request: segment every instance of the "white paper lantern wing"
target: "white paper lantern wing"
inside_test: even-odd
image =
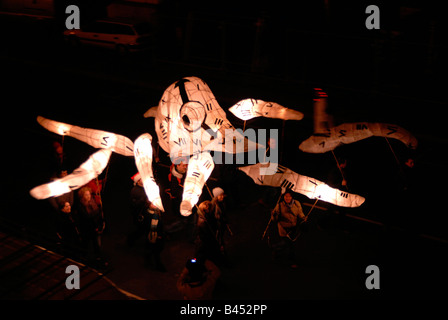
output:
[[[305,195],[311,199],[317,199],[334,204],[335,205],[345,207],[358,207],[365,202],[365,198],[361,196],[343,191],[333,188],[322,182],[316,179],[309,177],[301,175],[295,173],[296,176],[295,185],[290,188],[294,191]]]
[[[339,146],[356,142],[374,136],[397,139],[403,142],[408,147],[412,149],[416,148],[418,143],[416,138],[411,133],[397,125],[378,123],[359,122],[355,123],[345,123],[330,129],[330,134],[314,135],[303,141],[299,146],[299,149],[305,152],[314,153],[324,153],[333,150]]]
[[[391,138],[399,140],[405,144],[408,148],[412,149],[416,149],[418,145],[418,141],[410,132],[403,128],[399,126],[393,124],[381,123],[368,123],[369,127],[371,131],[374,136],[379,136],[387,138]]]
[[[265,175],[261,173],[261,168],[267,164],[259,163],[258,164],[241,167],[237,167],[239,168],[237,169],[243,172],[255,182],[256,184],[261,185],[266,185],[270,186],[270,180],[265,183],[264,179]]]
[[[153,117],[155,118],[157,115],[158,110],[158,106],[153,106],[155,107],[152,107],[145,112],[143,116],[146,118]]]
[[[50,131],[60,135],[69,136],[77,139],[90,145],[95,148],[103,148],[110,149],[115,152],[125,156],[133,156],[133,144],[131,140],[124,136],[109,132],[100,130],[84,128],[44,118],[45,117],[37,116],[37,121],[45,128]]]
[[[274,102],[266,102],[262,101],[264,102],[258,104],[256,109],[259,114],[264,117],[277,119],[288,120],[302,120],[304,116],[301,112],[282,106]]]
[[[40,200],[61,195],[80,188],[99,175],[104,169],[106,167],[112,152],[110,149],[103,149],[96,152],[85,162],[78,168],[73,171],[70,175],[46,184],[41,185],[34,188],[30,191],[31,196]]]
[[[202,192],[203,187],[210,175],[214,168],[214,164],[213,159],[207,151],[189,158],[188,167],[184,184],[184,189],[183,194],[182,201],[180,205],[180,212],[183,216],[187,216],[191,214],[193,208],[197,203]]]
[[[244,121],[252,119],[256,117],[262,117],[279,119],[286,120],[299,120],[303,119],[303,113],[292,109],[287,108],[278,104],[274,102],[268,102],[258,99],[245,99],[240,101],[229,109],[235,116]]]
[[[246,121],[254,118],[260,116],[260,114],[256,114],[253,107],[256,103],[257,105],[257,100],[253,99],[245,99],[240,101],[236,104],[229,108],[230,113],[231,112],[237,117],[242,120]]]
[[[153,153],[152,148],[152,137],[149,133],[145,133],[138,137],[135,142],[134,147],[134,152],[135,162],[142,179],[145,192],[149,201],[162,211],[164,211],[162,201],[160,195],[160,191],[159,187],[156,182],[153,175],[152,164],[152,157]]]
[[[232,130],[226,130],[223,136],[221,132],[219,132],[216,138],[210,143],[206,146],[205,150],[225,152],[234,154],[248,152],[257,150],[259,148],[266,148],[263,145],[255,142],[256,138],[255,136],[250,139],[247,138],[246,133],[248,132],[244,132],[240,129],[236,129]]]
[[[344,143],[337,139],[330,139],[329,137],[325,137],[320,135],[312,135],[307,139],[301,142],[299,149],[304,152],[311,153],[324,153],[333,150]]]
[[[277,187],[281,187],[283,190],[290,189],[295,192],[300,193],[312,199],[317,199],[334,204],[338,206],[349,207],[359,207],[365,200],[365,198],[358,195],[349,193],[333,188],[322,182],[313,178],[301,175],[279,164],[276,173],[263,175],[260,170],[267,165],[259,163],[251,166],[240,167],[239,170],[245,172],[248,176],[252,178],[255,183],[261,185]]]
[[[51,132],[55,133],[59,135],[67,135],[71,132],[70,131],[73,126],[71,125],[44,118],[45,117],[39,116],[37,118],[38,123],[46,129]]]

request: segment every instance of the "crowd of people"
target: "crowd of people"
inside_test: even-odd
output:
[[[182,216],[178,210],[182,198],[183,186],[188,165],[182,162],[171,166],[168,178],[169,186],[163,191],[169,200],[171,221],[168,225],[164,224],[161,211],[149,201],[145,192],[142,179],[139,173],[132,176],[133,186],[130,191],[130,213],[133,225],[127,236],[127,245],[131,247],[144,238],[145,266],[155,271],[167,272],[161,257],[167,238],[182,230],[186,232],[188,238],[194,245],[194,254],[187,262],[178,279],[177,288],[185,299],[210,299],[215,285],[221,273],[221,269],[229,266],[226,249],[226,241],[232,233],[227,216],[226,194],[222,187],[216,187],[211,190],[210,199],[202,201],[196,206],[193,214],[187,217]],[[108,263],[101,260],[101,236],[105,228],[105,223],[101,195],[103,180],[94,179],[76,193],[72,192],[48,200],[54,205],[57,224],[57,236],[64,247],[72,249],[77,248],[80,255],[92,255],[103,267]],[[293,267],[295,255],[293,245],[298,236],[297,227],[301,221],[306,221],[300,203],[292,198],[292,193],[288,192],[282,195],[272,213],[272,227],[268,237],[274,259],[278,258],[285,249]]]
[[[225,194],[223,189],[219,187],[213,188],[212,199],[203,201],[196,207],[193,214],[187,217],[182,216],[179,211],[188,164],[182,161],[171,165],[167,178],[168,184],[163,192],[169,206],[168,218],[163,220],[161,211],[149,201],[146,195],[140,173],[135,174],[132,178],[134,185],[130,193],[132,209],[133,229],[128,235],[127,242],[129,246],[133,246],[138,239],[145,238],[145,265],[151,269],[161,272],[166,272],[161,256],[166,239],[180,231],[184,231],[186,235],[186,240],[191,241],[195,246],[194,256],[188,260],[178,279],[177,288],[185,299],[211,299],[214,286],[221,273],[220,268],[226,265],[224,236],[230,229],[227,223],[226,216]]]
[[[101,179],[95,178],[77,190],[66,193],[56,197],[52,197],[48,199],[53,215],[57,242],[60,246],[64,254],[77,259],[90,260],[95,261],[95,266],[107,266],[107,262],[102,258],[101,251],[101,246],[102,236],[106,226],[106,222],[104,216],[101,194],[105,181]],[[72,168],[63,147],[63,143],[56,141],[52,143],[53,153],[50,163],[53,179],[59,179],[65,177]]]
[[[182,216],[179,211],[188,164],[185,160],[172,164],[166,179],[168,184],[162,190],[164,201],[167,206],[167,212],[163,213],[148,200],[141,176],[138,172],[131,177],[133,185],[129,193],[129,215],[132,220],[132,227],[128,231],[126,241],[128,248],[144,241],[144,266],[158,272],[167,272],[161,257],[166,241],[181,231],[187,234],[187,240],[195,246],[193,257],[189,259],[180,275],[177,285],[180,293],[187,299],[197,299],[210,298],[215,284],[221,273],[220,268],[226,265],[225,234],[231,232],[226,216],[225,191],[220,187],[215,187],[209,194],[210,200],[202,201],[193,209],[194,213],[187,217]],[[48,199],[53,211],[57,241],[63,254],[85,261],[98,268],[108,267],[108,263],[102,252],[102,235],[106,228],[106,222],[102,200],[102,193],[107,177],[107,172],[103,179],[95,178],[77,190]],[[53,145],[53,155],[51,165],[54,179],[64,178],[73,169],[61,143],[56,141]]]
[[[73,191],[57,197],[51,198],[50,202],[54,210],[56,226],[56,235],[64,251],[77,258],[79,257],[89,259],[94,258],[98,263],[102,263],[101,258],[101,240],[103,232],[105,229],[105,222],[102,203],[101,202],[100,194],[95,192],[98,190],[98,184],[103,182],[95,179],[75,193]],[[66,172],[62,172],[60,176],[66,175]]]

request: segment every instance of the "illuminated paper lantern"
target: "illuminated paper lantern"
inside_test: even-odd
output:
[[[83,163],[80,167],[74,170],[70,175],[46,184],[41,185],[34,188],[30,191],[31,196],[39,200],[61,195],[80,188],[99,175],[104,169],[106,167],[112,152],[110,149],[102,149],[91,155],[87,161]]]
[[[333,150],[339,146],[352,143],[374,136],[397,139],[404,143],[409,148],[414,149],[417,147],[418,143],[417,139],[409,132],[401,127],[393,124],[379,123],[358,122],[356,123],[346,123],[330,128],[328,135],[313,135],[304,141],[299,145],[299,149],[305,152],[312,153],[324,153]]]
[[[184,188],[182,200],[180,207],[180,212],[183,216],[187,216],[191,214],[193,206],[197,203],[202,192],[203,187],[205,183],[209,177],[214,168],[214,164],[213,160],[211,156],[208,152],[204,152],[191,157],[188,163],[188,167],[184,184]]]
[[[164,211],[162,201],[160,195],[160,191],[159,187],[156,182],[153,175],[152,164],[152,157],[153,153],[152,146],[152,137],[149,133],[145,133],[138,137],[135,141],[134,148],[134,152],[135,162],[138,170],[142,179],[145,192],[149,201],[162,211]]]
[[[264,175],[260,174],[268,164],[257,163],[257,164],[238,168],[254,180],[255,184],[276,187],[280,187],[283,189],[289,189],[294,192],[302,194],[311,199],[316,199],[331,203],[338,206],[347,207],[358,207],[364,203],[365,198],[361,196],[343,191],[333,188],[318,180],[307,176],[301,175],[283,166],[278,165],[277,172],[273,174],[268,174]]]
[[[235,129],[228,120],[225,112],[219,105],[208,85],[202,80],[196,77],[186,77],[170,85],[164,92],[157,107],[153,107],[145,112],[144,117],[154,117],[156,131],[158,138],[158,142],[162,149],[170,154],[172,160],[182,157],[190,158],[189,164],[180,211],[184,215],[189,215],[201,195],[203,186],[214,168],[213,160],[209,152],[214,151],[230,153],[239,153],[253,151],[266,146],[258,144],[244,132],[239,129]],[[145,190],[149,200],[160,209],[163,210],[158,187],[152,173],[152,154],[151,137],[148,133],[141,136],[134,143],[126,137],[106,131],[84,128],[44,118],[39,116],[37,120],[42,126],[50,131],[63,136],[70,136],[86,143],[96,148],[101,148],[109,154],[113,151],[126,156],[134,156],[138,170],[142,177]],[[291,119],[300,120],[304,115],[299,112],[285,108],[275,103],[254,100],[251,111],[260,116],[283,119]],[[35,188],[30,192],[37,198],[43,198],[75,189],[75,185],[66,186],[64,178],[47,185],[44,189]],[[73,175],[90,177],[98,170],[82,168],[84,171],[76,169]],[[103,152],[98,151],[92,157]]]
[[[244,121],[252,119],[256,117],[260,117],[273,118],[285,120],[301,120],[305,116],[301,112],[291,109],[285,107],[273,102],[266,102],[262,100],[258,99],[245,99],[240,101],[229,109],[235,116]]]
[[[60,135],[73,137],[90,145],[95,148],[109,148],[115,152],[125,156],[134,156],[132,140],[124,136],[113,133],[100,130],[84,128],[44,118],[38,115],[37,120],[43,127],[52,132]]]
[[[186,77],[170,85],[165,91],[157,107],[153,107],[144,113],[144,117],[155,117],[155,127],[159,143],[163,150],[173,154],[172,158],[176,158],[179,154],[186,155],[196,154],[206,150],[235,153],[253,151],[262,146],[248,139],[228,121],[225,111],[221,108],[209,87],[204,81],[196,77]],[[229,143],[225,142],[230,139],[232,141],[241,141],[242,149],[229,147]]]

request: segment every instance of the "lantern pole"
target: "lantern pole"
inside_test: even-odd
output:
[[[62,151],[62,156],[60,160],[62,162],[60,163],[61,167],[62,167],[64,160],[64,139],[65,135],[62,135],[61,143]]]
[[[390,143],[388,138],[386,137],[384,137],[394,157],[399,167],[400,167],[400,163],[397,156],[396,155],[396,154]]]
[[[271,216],[269,221],[262,236],[262,240],[263,240],[270,225],[272,221],[272,210],[271,212]],[[278,199],[275,206],[274,205],[274,210],[275,208],[278,204],[283,194],[283,188],[282,190],[279,197],[278,198]]]
[[[343,179],[343,180],[347,181],[345,177],[341,168],[340,167],[339,161],[338,161],[336,156],[335,155],[334,150],[331,150],[331,152],[336,162],[338,168]],[[347,191],[349,191],[348,185],[346,184]]]
[[[302,221],[301,223],[304,223],[307,219],[310,214],[316,205],[319,200],[319,198],[316,198],[316,200],[312,206],[309,211],[305,216],[305,217]]]
[[[206,182],[204,184],[206,187],[211,198],[212,200],[214,197]]]

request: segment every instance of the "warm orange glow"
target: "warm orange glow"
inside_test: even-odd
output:
[[[326,201],[330,199],[334,198],[335,193],[335,189],[334,189],[327,185],[322,183],[317,186],[315,192],[315,197],[313,198],[317,198]]]
[[[58,134],[61,135],[65,135],[69,132],[70,128],[69,126],[63,123],[58,123],[57,125],[57,129],[56,129]]]
[[[197,156],[191,158],[189,161],[187,173],[184,185],[184,189],[182,201],[180,209],[180,213],[184,216],[189,216],[192,212],[193,206],[197,203],[202,192],[203,186],[213,170],[214,166],[213,160],[211,156],[208,152],[198,154]]]
[[[163,205],[160,196],[160,190],[154,179],[152,169],[152,143],[151,145],[152,138],[150,134],[146,133],[137,138],[134,144],[134,152],[135,162],[142,179],[144,188],[149,201],[162,211],[164,211]]]
[[[39,200],[46,199],[53,196],[58,196],[68,192],[70,192],[70,188],[68,187],[67,183],[61,182],[60,180],[56,180],[56,181],[50,183],[33,188],[30,192],[31,196]]]
[[[54,196],[58,196],[68,192],[70,192],[70,188],[68,187],[67,183],[62,182],[58,180],[51,183],[48,186],[49,193]]]

